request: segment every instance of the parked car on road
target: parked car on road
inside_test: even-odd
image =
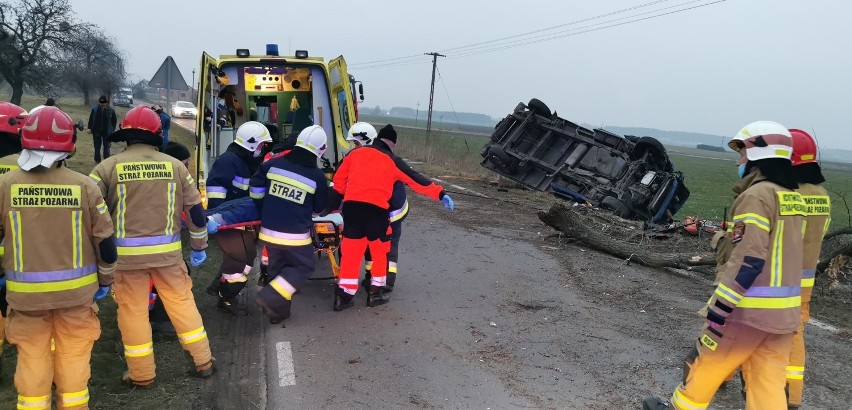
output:
[[[128,95],[120,94],[121,93],[113,95],[112,100],[113,105],[116,106],[127,107],[131,107],[132,103],[132,99],[127,96]]]
[[[688,199],[689,192],[684,183],[684,175],[675,169],[663,145],[653,137],[622,136],[602,129],[588,129],[559,117],[538,99],[533,99],[527,104],[519,103],[515,110],[497,124],[489,142],[481,149],[482,163],[484,167],[530,188],[550,192],[566,199],[583,202],[611,210],[619,216],[655,222],[669,221]]]
[[[197,117],[198,113],[197,109],[193,103],[185,101],[177,101],[171,108],[171,116],[178,118],[191,118],[195,119]]]

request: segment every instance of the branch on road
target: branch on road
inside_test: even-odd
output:
[[[708,252],[658,252],[650,251],[644,246],[624,241],[608,232],[602,231],[594,224],[590,223],[589,219],[562,204],[554,204],[548,211],[540,211],[537,215],[544,223],[586,244],[592,248],[624,259],[634,261],[647,266],[656,267],[664,267],[687,268],[697,266],[716,265],[715,256]]]

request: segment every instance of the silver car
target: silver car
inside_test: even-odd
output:
[[[185,101],[177,101],[171,108],[171,116],[177,118],[196,118],[198,113],[197,109],[193,103]]]

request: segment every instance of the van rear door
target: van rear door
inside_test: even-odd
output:
[[[336,135],[334,147],[335,151],[335,160],[338,161],[338,155],[351,147],[345,139],[350,127],[355,121],[355,113],[354,104],[351,93],[351,85],[346,63],[342,55],[334,59],[330,60],[328,65],[330,76],[332,104],[337,107],[337,114],[340,119],[339,124],[335,123],[335,133]]]
[[[205,184],[207,171],[209,168],[208,160],[210,159],[206,148],[211,138],[215,138],[216,131],[215,121],[211,120],[210,136],[204,130],[204,120],[208,117],[206,109],[215,110],[215,98],[218,92],[214,78],[218,69],[218,61],[205,52],[201,56],[199,73],[196,106],[198,109],[195,132],[196,136],[195,159],[196,182],[202,194],[206,206]]]

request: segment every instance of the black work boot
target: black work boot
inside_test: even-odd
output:
[[[261,297],[256,297],[255,302],[264,312],[269,318],[271,324],[277,324],[281,322],[287,318],[284,317],[275,312]]]
[[[368,290],[371,283],[371,275],[370,271],[367,271],[364,278],[360,283],[363,288]]]
[[[389,293],[393,291],[397,274],[392,272],[388,272],[387,274],[386,283],[383,290],[385,293]]]
[[[659,398],[654,396],[649,396],[642,401],[643,406],[643,410],[668,410],[669,406],[663,401]]]
[[[383,292],[383,287],[379,286],[375,286],[371,285],[367,297],[367,307],[373,307],[385,304],[389,302],[390,296]]]
[[[353,295],[349,295],[339,287],[335,287],[335,296],[333,308],[334,311],[341,311],[354,306]]]
[[[268,265],[260,265],[260,272],[258,281],[257,285],[260,287],[264,287],[269,283],[270,279],[268,275]]]
[[[221,299],[220,290],[220,277],[215,277],[206,289],[206,292],[210,295],[216,297],[220,297]]]
[[[249,312],[245,305],[241,304],[236,300],[225,300],[224,298],[220,298],[217,304],[217,308],[222,311],[232,314],[236,316],[245,316],[249,315]]]

